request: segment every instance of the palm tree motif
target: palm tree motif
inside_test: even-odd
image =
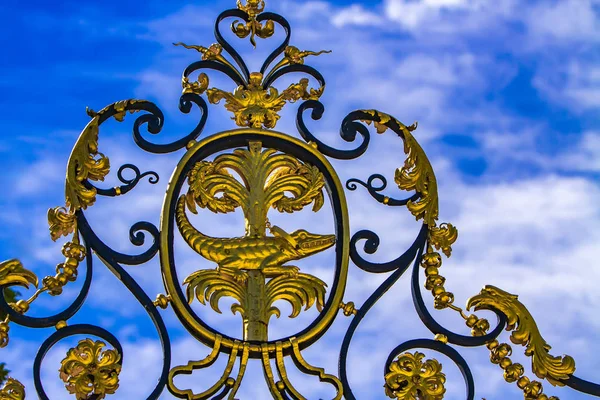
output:
[[[267,325],[271,315],[280,316],[280,310],[272,304],[277,300],[286,300],[293,306],[291,317],[297,317],[303,306],[307,309],[316,304],[318,311],[323,308],[326,284],[321,280],[309,274],[300,273],[298,267],[283,265],[292,260],[297,260],[325,250],[335,244],[335,236],[310,233],[302,229],[289,233],[276,226],[270,226],[267,215],[270,208],[289,213],[298,211],[311,204],[315,213],[322,207],[324,200],[323,190],[324,177],[317,167],[302,162],[291,155],[279,153],[273,149],[262,149],[262,142],[250,142],[247,149],[236,149],[232,153],[219,155],[212,161],[202,161],[195,164],[188,176],[189,191],[180,198],[176,213],[177,224],[185,242],[203,257],[218,264],[216,270],[199,270],[185,279],[188,301],[192,302],[195,297],[203,304],[208,302],[215,311],[220,312],[217,301],[224,296],[232,297],[240,302],[231,307],[233,312],[239,312],[244,320],[244,340],[267,340]],[[205,235],[194,228],[187,217],[185,208],[196,214],[198,206],[216,213],[227,213],[241,207],[246,221],[245,236],[236,238],[216,238]]]

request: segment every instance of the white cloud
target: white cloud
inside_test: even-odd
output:
[[[585,59],[577,60],[573,59],[567,62],[559,61],[549,62],[549,65],[540,68],[533,80],[533,84],[538,90],[552,101],[576,112],[582,112],[597,109],[600,105],[600,68],[593,62]]]
[[[546,36],[552,40],[563,40],[567,41],[576,40],[584,40],[593,42],[600,40],[600,23],[599,14],[597,10],[598,2],[595,0],[562,0],[564,1],[546,2],[540,3],[530,8],[528,15],[528,25],[533,36]]]
[[[583,134],[580,141],[574,146],[574,148],[566,152],[560,159],[556,160],[556,163],[566,170],[598,172],[600,171],[600,132],[594,131],[588,131]]]
[[[341,27],[345,25],[370,26],[375,26],[380,25],[383,21],[379,15],[366,10],[363,6],[354,4],[337,12],[332,18],[332,22],[334,26]]]

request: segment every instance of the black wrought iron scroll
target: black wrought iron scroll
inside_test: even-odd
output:
[[[186,114],[196,107],[201,112],[197,126],[189,133],[169,144],[155,143],[147,136],[161,134],[165,120],[159,107],[145,100],[123,100],[97,111],[87,110],[91,120],[79,136],[67,165],[65,206],[49,209],[48,220],[52,240],[69,237],[62,251],[65,261],[57,266],[56,273],[40,280],[16,259],[0,263],[0,290],[15,286],[38,288],[28,299],[10,302],[0,295],[0,311],[7,315],[0,323],[0,347],[8,346],[11,323],[31,328],[57,328],[42,344],[33,363],[34,386],[40,399],[47,399],[40,373],[46,354],[60,341],[79,334],[88,337],[69,350],[59,369],[67,391],[79,399],[101,399],[117,392],[125,354],[117,336],[94,324],[69,324],[69,320],[82,308],[92,284],[94,253],[136,298],[154,324],[162,347],[163,362],[157,382],[147,399],[159,399],[165,388],[176,397],[186,399],[235,399],[251,357],[260,361],[271,396],[277,399],[304,399],[301,388],[296,388],[286,370],[286,358],[290,358],[301,372],[315,376],[335,390],[334,399],[356,399],[348,374],[349,350],[365,316],[412,265],[411,292],[416,311],[432,338],[410,340],[392,349],[384,366],[381,396],[402,399],[443,399],[446,380],[441,363],[416,350],[438,352],[453,362],[464,377],[466,399],[475,399],[475,384],[472,372],[456,347],[487,346],[491,360],[503,370],[505,381],[518,385],[526,399],[547,399],[541,383],[525,376],[525,367],[511,360],[512,345],[498,341],[503,329],[510,331],[512,343],[526,347],[526,355],[532,358],[531,369],[538,379],[600,397],[600,385],[575,377],[575,362],[570,356],[553,357],[529,312],[513,295],[489,285],[468,301],[466,310],[457,306],[439,271],[443,255],[449,257],[459,232],[453,225],[439,222],[437,181],[429,160],[414,136],[417,124],[408,127],[389,115],[375,110],[355,110],[342,119],[340,138],[356,146],[349,150],[334,148],[309,130],[304,118],[309,110],[312,121],[318,121],[326,110],[319,100],[326,83],[318,70],[305,64],[305,59],[325,52],[304,51],[290,45],[291,29],[287,19],[265,10],[264,0],[249,0],[218,15],[215,25],[216,43],[208,47],[178,43],[201,54],[201,58],[184,69],[179,109]],[[167,187],[160,227],[142,220],[129,228],[130,243],[145,249],[136,254],[120,253],[103,242],[86,218],[86,211],[100,197],[124,196],[143,183],[158,184],[159,174],[126,163],[116,171],[120,186],[103,189],[98,183],[110,174],[110,160],[101,151],[100,126],[111,117],[122,122],[127,113],[145,112],[133,122],[133,141],[148,153],[163,154],[185,150]],[[382,263],[371,262],[360,254],[376,254],[381,239],[374,231],[360,230],[351,236],[345,195],[363,188],[382,206],[405,207],[422,225],[413,243],[396,259]],[[405,198],[387,197],[388,181],[382,173],[350,179],[343,186],[328,159],[355,161],[368,151],[373,127],[379,134],[390,130],[404,142],[405,163],[394,172],[394,183],[407,194]],[[340,346],[338,374],[310,364],[301,351],[319,341],[340,312],[352,319]],[[159,309],[171,308],[188,332],[212,350],[206,358],[172,367],[170,338]],[[319,213],[327,197],[331,206],[335,233],[320,234],[301,229],[290,232],[270,224],[268,212],[296,212],[309,205]],[[222,22],[233,19],[231,29],[239,38],[266,39],[278,28],[285,32],[284,40],[266,59],[258,72],[253,72],[221,32]],[[201,233],[187,217],[202,208],[218,214],[242,209],[246,220],[244,237],[214,238]],[[191,305],[195,300],[218,311],[221,297],[234,298],[233,312],[242,315],[243,333],[241,339],[224,334],[195,313]],[[284,300],[292,306],[292,318],[312,306],[320,312],[312,322],[288,337],[273,339],[267,334],[270,317],[282,314],[274,302]],[[78,279],[80,263],[85,262],[85,276],[76,299],[60,313],[46,317],[27,316],[28,309],[40,295],[60,296],[65,286]],[[388,274],[386,280],[359,306],[343,301],[349,262],[367,273]],[[158,256],[166,290],[153,301],[128,272],[127,266],[146,264]],[[334,279],[331,289],[321,279],[288,264],[331,248],[335,249]],[[177,231],[191,249],[217,266],[196,271],[184,279],[178,276],[173,246]],[[176,377],[214,366],[219,355],[227,355],[226,367],[217,382],[203,382],[207,388],[202,392],[180,387]],[[212,105],[223,101],[238,128],[200,138],[208,116],[208,106],[203,94]],[[422,294],[422,286],[432,293],[434,309],[455,311],[463,318],[470,333],[464,334],[441,325],[430,311]],[[296,121],[301,139],[274,131],[285,103],[300,101]],[[25,387],[11,378],[0,391],[0,399],[25,399]],[[232,79],[233,91],[209,87],[208,71],[217,71]],[[306,77],[280,91],[273,84],[288,73],[301,73]],[[466,312],[470,309],[491,311],[498,316],[493,328],[487,320]],[[311,89],[311,80],[319,85]]]

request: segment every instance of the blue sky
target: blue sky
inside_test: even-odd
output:
[[[266,8],[284,15],[293,26],[292,44],[308,50],[332,49],[333,53],[309,60],[324,75],[328,85],[322,100],[327,110],[322,120],[308,123],[328,143],[344,145],[336,136],[340,121],[348,112],[360,108],[383,110],[407,124],[419,120],[416,136],[427,152],[440,181],[441,221],[453,222],[461,232],[452,257],[443,266],[448,285],[461,305],[487,282],[518,294],[531,311],[554,354],[570,354],[576,359],[578,376],[598,382],[600,319],[595,310],[600,301],[597,285],[600,275],[596,254],[600,237],[597,227],[600,222],[600,51],[600,3],[596,0],[531,1],[527,0],[398,0],[347,2],[270,0]],[[3,193],[0,197],[0,259],[18,257],[41,277],[52,273],[60,258],[60,245],[50,242],[44,218],[48,208],[63,204],[64,170],[69,151],[88,119],[84,106],[96,109],[127,97],[155,101],[165,112],[166,125],[157,142],[178,138],[195,126],[197,114],[183,115],[177,110],[181,71],[198,56],[170,43],[212,44],[212,23],[220,11],[234,6],[235,1],[144,1],[87,2],[2,2],[0,34],[5,38],[0,83],[2,113],[0,143]],[[145,398],[162,360],[151,322],[114,277],[97,263],[90,300],[74,321],[96,322],[118,334],[129,357],[124,366],[120,398]],[[140,219],[158,223],[166,182],[182,153],[164,156],[146,155],[132,144],[130,118],[123,123],[106,123],[100,137],[101,151],[111,158],[113,169],[127,162],[159,172],[162,179],[156,186],[142,184],[126,198],[100,200],[88,216],[102,238],[119,249],[134,252],[127,240],[129,226]],[[350,355],[352,381],[360,398],[383,398],[381,370],[389,351],[403,340],[431,336],[421,325],[411,304],[408,280],[404,276],[363,322]],[[408,213],[376,207],[365,193],[349,193],[352,232],[368,227],[385,238],[374,260],[391,260],[412,241],[419,227]],[[366,178],[374,172],[390,177],[403,160],[402,144],[392,135],[375,136],[370,151],[357,163],[335,163],[342,178]],[[37,347],[51,332],[11,327],[11,343],[0,356],[32,392],[30,365]],[[476,372],[478,398],[499,399],[521,397],[516,386],[503,383],[501,370],[488,362],[486,349],[461,350]],[[205,356],[208,350],[188,336],[170,310],[163,312],[174,341],[174,365]],[[340,317],[327,337],[305,353],[308,361],[336,371],[336,347],[349,321]],[[369,276],[352,267],[346,298],[360,304],[385,277]],[[49,393],[59,399],[63,393],[56,369],[71,341],[58,344],[47,358],[43,371]],[[163,290],[157,261],[130,270],[152,297]],[[78,293],[76,283],[59,298],[42,297],[30,312],[42,316],[60,310]],[[252,49],[248,42],[232,39],[255,70],[277,42],[278,35]],[[211,106],[205,135],[235,127],[221,106]],[[460,376],[447,361],[448,399],[464,398]],[[240,330],[238,317],[224,315],[223,320],[200,308],[206,317],[234,334]],[[296,136],[294,116],[297,105],[290,105],[276,128]],[[215,223],[215,233],[227,234],[239,228],[239,215]],[[586,396],[545,384],[545,392],[566,399],[582,399]],[[332,395],[316,381],[306,380],[307,398]],[[265,387],[245,384],[238,398],[260,398]],[[444,312],[434,314],[457,330],[464,328],[459,320]],[[326,254],[309,269],[331,275]],[[182,256],[182,267],[194,271],[198,260],[190,254]],[[303,215],[309,222],[326,230],[330,220]],[[186,383],[197,389],[212,373]],[[289,332],[283,317],[273,332]],[[261,373],[248,372],[247,382],[259,382]],[[215,85],[232,89],[230,82],[216,78]],[[309,312],[298,320],[299,325],[315,317]],[[515,345],[515,360],[526,361]],[[131,210],[120,211],[129,201],[136,205]]]

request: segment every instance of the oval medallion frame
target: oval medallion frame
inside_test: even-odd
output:
[[[266,346],[270,357],[274,357],[277,343],[281,343],[284,354],[289,354],[292,347],[290,339],[294,339],[300,349],[306,348],[320,338],[332,324],[339,312],[339,306],[342,302],[347,280],[349,257],[349,222],[347,205],[343,187],[334,169],[327,159],[312,146],[280,132],[257,129],[236,129],[212,135],[192,145],[179,162],[169,182],[163,206],[161,220],[160,261],[164,284],[174,310],[180,321],[192,335],[208,346],[212,346],[220,336],[222,352],[229,353],[241,340],[224,335],[205,323],[191,308],[185,298],[177,275],[173,245],[174,240],[176,203],[188,173],[195,163],[221,151],[245,147],[252,141],[261,141],[264,148],[270,148],[292,155],[302,161],[315,166],[324,174],[325,186],[330,200],[334,218],[336,241],[335,247],[336,257],[336,265],[333,284],[324,308],[310,325],[293,336],[263,343],[252,341],[248,342],[250,358],[261,358]]]

